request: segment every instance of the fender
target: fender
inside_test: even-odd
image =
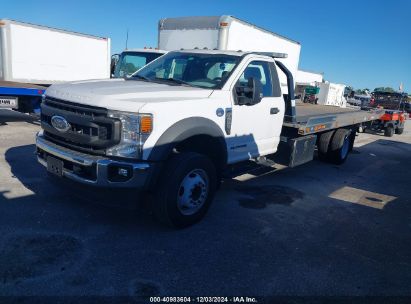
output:
[[[148,157],[148,161],[161,161],[166,160],[172,151],[173,148],[179,143],[193,136],[200,135],[208,135],[218,140],[221,146],[221,150],[224,152],[223,159],[227,162],[227,149],[224,134],[218,125],[214,122],[212,120],[201,117],[189,117],[191,118],[186,118],[177,122],[166,130],[160,137],[152,149]]]

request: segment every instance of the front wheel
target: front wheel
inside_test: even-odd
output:
[[[166,166],[160,179],[159,186],[154,195],[153,213],[161,222],[173,227],[182,228],[192,225],[201,220],[206,214],[215,194],[217,183],[217,178],[215,166],[209,158],[203,155],[192,152],[175,153],[168,161]]]

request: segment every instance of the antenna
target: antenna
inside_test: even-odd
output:
[[[127,27],[126,38],[126,46],[125,48],[127,51],[128,47],[128,38],[129,30]]]

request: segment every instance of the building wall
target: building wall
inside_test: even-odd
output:
[[[296,85],[315,85],[316,82],[323,82],[323,75],[322,73],[318,73],[310,72],[302,70],[298,70],[296,75],[295,80]]]

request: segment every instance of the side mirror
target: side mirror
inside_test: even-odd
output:
[[[255,79],[255,78],[252,77],[248,79],[248,82],[246,86],[236,86],[237,100],[238,105],[253,105],[258,103],[262,100],[263,96],[262,90],[263,90],[262,86],[261,81]]]
[[[252,77],[248,79],[248,86],[253,88],[253,94],[252,96],[253,104],[257,104],[258,103],[262,100],[263,96],[263,87],[261,81]]]
[[[120,55],[118,54],[114,54],[111,56],[110,73],[112,79],[114,76],[115,68],[120,58]]]

